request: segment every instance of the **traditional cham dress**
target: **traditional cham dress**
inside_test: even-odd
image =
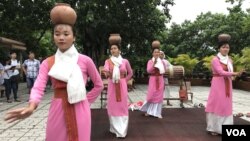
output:
[[[140,110],[147,113],[149,115],[154,116],[160,118],[162,118],[161,112],[162,112],[163,97],[164,89],[164,81],[163,74],[165,73],[164,66],[162,60],[158,59],[156,64],[154,64],[154,58],[153,58],[147,62],[147,72],[148,72],[150,76],[149,78],[148,91],[146,100]]]
[[[108,82],[108,87],[107,92],[108,90],[107,101],[107,110],[109,118],[110,124],[110,132],[116,134],[116,137],[125,137],[127,134],[129,118],[128,107],[128,93],[127,84],[128,80],[132,77],[133,73],[129,62],[127,59],[123,59],[121,56],[117,57],[110,57],[112,58],[106,60],[105,62],[104,69],[109,75]]]
[[[233,74],[233,70],[232,61],[227,57],[229,56],[223,57],[220,53],[215,57],[213,58],[212,63],[212,67],[213,77],[211,83],[211,87],[205,111],[206,112],[207,128],[206,130],[211,132],[215,132],[221,134],[222,134],[222,125],[229,124],[233,124],[232,105],[232,81],[231,77]]]
[[[80,85],[85,88],[85,83],[87,82],[87,78],[90,77],[94,84],[94,88],[86,94],[86,99],[85,99],[73,104],[70,104],[68,98],[68,83],[58,80],[54,78],[51,78],[54,91],[54,96],[52,99],[50,107],[49,112],[46,131],[46,141],[90,141],[91,127],[91,119],[90,104],[93,103],[98,96],[101,92],[103,88],[103,84],[100,76],[93,61],[88,57],[84,55],[78,54],[77,64],[80,69],[84,83]],[[39,74],[32,89],[29,101],[39,104],[44,94],[44,90],[49,77],[48,74],[51,68],[54,64],[55,58],[54,60],[53,56],[48,58],[42,63],[40,67]],[[63,72],[65,68],[61,68]]]

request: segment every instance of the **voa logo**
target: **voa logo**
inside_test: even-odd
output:
[[[246,133],[244,129],[226,129],[227,135],[230,136],[246,136]]]

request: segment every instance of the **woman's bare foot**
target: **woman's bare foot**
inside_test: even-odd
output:
[[[214,132],[210,132],[211,135],[216,136],[220,134]]]
[[[157,117],[160,119],[164,118],[160,115],[160,116]]]

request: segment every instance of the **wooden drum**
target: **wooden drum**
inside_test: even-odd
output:
[[[170,67],[166,69],[166,71],[164,75],[164,77],[171,78],[180,79],[184,77],[185,72],[184,71],[184,67],[182,66],[170,66]]]

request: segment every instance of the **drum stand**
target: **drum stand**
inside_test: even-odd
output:
[[[191,84],[188,80],[187,82],[184,78],[168,78],[169,83],[164,85],[166,86],[165,87],[171,83],[174,85],[178,86],[187,91],[187,100],[183,100],[183,99],[179,97],[175,97],[167,98],[165,96],[164,100],[180,100],[180,106],[181,108],[185,108],[183,103],[188,101],[192,102],[190,103],[193,103],[193,93],[191,91]],[[189,94],[191,97],[191,98],[189,101],[188,99]]]

